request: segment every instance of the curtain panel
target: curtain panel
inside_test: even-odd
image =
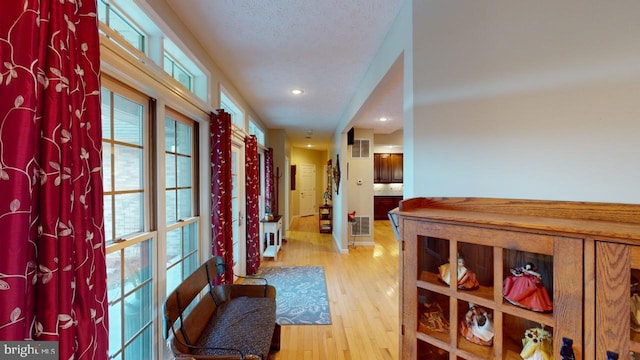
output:
[[[276,210],[273,206],[275,205],[273,200],[274,194],[274,184],[273,161],[273,149],[268,147],[265,151],[265,212],[271,214],[276,214]]]
[[[231,157],[231,115],[222,109],[218,109],[216,113],[211,114],[210,130],[211,154],[211,215],[212,237],[212,255],[222,257],[227,266],[227,270],[224,275],[215,279],[216,284],[233,283],[233,254],[232,231],[232,180]]]
[[[246,196],[246,237],[247,235],[246,244],[247,248],[246,257],[247,263],[246,270],[248,275],[252,275],[256,273],[260,266],[260,227],[259,198],[260,184],[257,139],[255,135],[251,135],[245,139],[245,154]]]
[[[0,168],[0,245],[3,254],[0,264],[0,340],[34,340],[59,342],[59,359],[106,359],[108,344],[108,305],[107,301],[101,163],[100,59],[96,1],[27,0],[23,1],[3,1],[0,16]]]

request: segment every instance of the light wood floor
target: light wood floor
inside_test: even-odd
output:
[[[278,255],[278,260],[265,259],[260,266],[324,266],[332,323],[332,325],[282,325],[281,350],[271,357],[276,360],[324,359],[398,359],[399,326],[398,245],[388,221],[375,221],[374,230],[375,246],[351,246],[348,254],[342,254],[336,249],[331,234],[319,234],[317,215],[295,219],[287,235],[287,241]]]

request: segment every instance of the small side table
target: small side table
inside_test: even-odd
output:
[[[274,216],[273,220],[268,220],[264,219],[260,220],[263,230],[263,237],[260,248],[262,253],[261,255],[264,259],[264,257],[272,257],[277,262],[277,255],[282,245],[282,215]],[[265,237],[266,239],[266,248],[265,246]]]

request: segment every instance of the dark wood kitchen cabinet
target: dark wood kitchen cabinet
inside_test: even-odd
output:
[[[401,196],[374,196],[374,220],[384,220],[388,219],[387,212],[399,206],[400,201],[404,198]]]
[[[374,183],[403,183],[403,154],[393,153],[395,154],[383,153],[374,153]]]

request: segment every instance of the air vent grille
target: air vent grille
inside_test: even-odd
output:
[[[351,235],[354,236],[370,236],[371,233],[370,228],[370,217],[360,217],[356,216],[351,228]]]
[[[368,139],[356,139],[355,141],[354,139],[354,143],[352,146],[352,158],[369,158],[370,156],[370,140]]]

